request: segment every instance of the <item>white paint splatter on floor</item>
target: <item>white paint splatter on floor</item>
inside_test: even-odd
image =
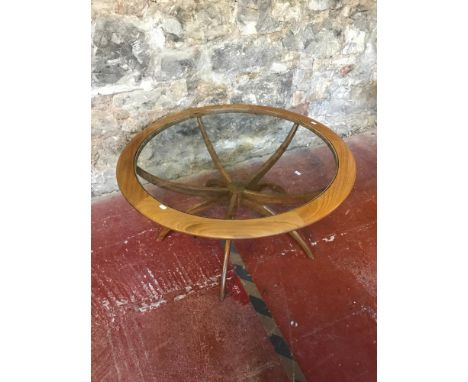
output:
[[[336,235],[334,234],[333,234],[328,237],[323,238],[322,240],[326,242],[333,242],[335,239]]]

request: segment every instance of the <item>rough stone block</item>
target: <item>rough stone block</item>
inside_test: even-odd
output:
[[[100,86],[117,83],[121,79],[126,76],[130,76],[133,81],[139,82],[143,76],[147,75],[150,68],[151,56],[151,52],[145,40],[145,33],[135,26],[120,19],[106,18],[97,21],[95,27],[93,42],[94,49],[92,77],[94,86]]]
[[[321,11],[329,9],[335,6],[336,2],[336,0],[310,0],[308,4],[309,9],[313,10],[314,11]]]

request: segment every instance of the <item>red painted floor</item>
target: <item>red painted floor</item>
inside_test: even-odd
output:
[[[269,340],[237,277],[230,271],[226,301],[218,302],[218,290],[222,252],[219,241],[193,237],[174,232],[160,243],[154,239],[161,227],[137,213],[121,196],[116,196],[94,202],[92,209],[92,381],[288,381],[286,376]],[[305,375],[311,381],[376,381],[376,144],[374,134],[354,136],[347,141],[355,156],[358,170],[356,184],[348,199],[335,211],[323,220],[301,231],[313,248],[316,259],[311,261],[284,235],[252,240],[236,241],[236,246]],[[304,157],[279,161],[276,171],[297,166]],[[307,176],[302,176],[297,182],[307,182]]]

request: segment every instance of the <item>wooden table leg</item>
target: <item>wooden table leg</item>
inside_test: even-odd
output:
[[[225,241],[224,256],[223,266],[222,271],[220,285],[220,290],[219,297],[222,302],[224,300],[225,292],[225,285],[226,281],[227,271],[231,249],[231,239],[230,241],[229,239]]]
[[[222,302],[224,300],[225,292],[225,287],[227,271],[229,260],[231,248],[231,240],[227,239],[225,243],[224,256],[223,265],[220,284],[220,293],[219,297]],[[226,219],[232,219],[235,215],[240,202],[241,195],[238,193],[233,193],[231,197],[226,215]]]

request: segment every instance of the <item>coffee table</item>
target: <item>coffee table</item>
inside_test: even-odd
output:
[[[224,255],[220,286],[220,299],[223,301],[232,240],[256,238],[286,233],[298,244],[309,258],[314,259],[310,247],[297,230],[320,220],[339,206],[349,194],[355,181],[356,167],[354,159],[348,147],[338,135],[321,123],[303,115],[277,108],[255,105],[233,104],[192,108],[166,116],[152,123],[139,133],[126,145],[119,158],[117,166],[117,179],[120,190],[129,203],[144,216],[163,226],[157,239],[162,240],[172,230],[196,236],[225,240]],[[280,173],[273,174],[273,169],[285,152],[302,154],[309,144],[303,144],[304,134],[297,138],[299,129],[314,135],[314,143],[309,145],[322,151],[326,150],[334,167],[325,166],[326,180],[312,189],[297,191],[296,180],[289,180],[284,175],[284,163]],[[287,132],[275,152],[263,156],[267,159],[257,164],[246,149],[234,150],[236,141],[249,143],[246,147],[261,153],[263,148],[276,141],[280,132]],[[168,179],[164,173],[168,166],[191,157],[198,174],[190,176],[191,170],[166,171],[177,179]],[[177,132],[157,146],[150,147],[165,132],[171,127]],[[201,144],[213,167],[200,171],[202,162]],[[172,145],[180,151],[171,159],[163,161],[158,156],[170,152]],[[146,149],[149,153],[148,158],[153,159],[153,167],[140,158]],[[311,170],[314,175],[314,164],[306,162],[302,173]],[[258,131],[257,136],[252,139],[249,128],[255,125]],[[290,147],[295,136],[302,151]],[[270,135],[263,138],[261,133],[270,128]],[[226,155],[221,158],[216,147],[221,148]],[[287,173],[302,175],[296,168]],[[214,142],[210,136],[216,135],[219,142]],[[262,121],[269,125],[261,127]],[[154,175],[162,169],[163,174]]]

